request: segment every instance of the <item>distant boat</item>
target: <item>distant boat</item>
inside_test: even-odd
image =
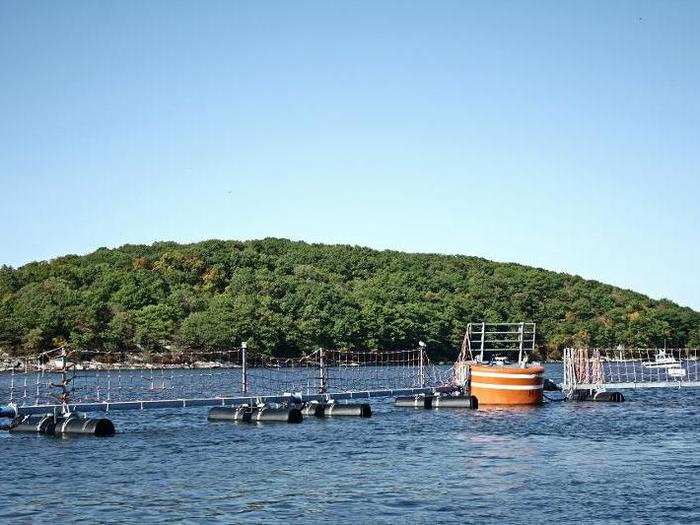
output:
[[[510,360],[505,356],[497,355],[499,356],[495,356],[491,363],[492,365],[499,366],[506,366],[510,364]]]
[[[667,369],[667,375],[670,377],[678,378],[682,378],[686,376],[687,372],[685,369],[679,367],[677,368],[671,368]]]
[[[642,362],[642,367],[649,369],[677,369],[681,368],[681,364],[675,357],[667,355],[665,350],[660,350],[656,353],[654,361],[646,361]]]

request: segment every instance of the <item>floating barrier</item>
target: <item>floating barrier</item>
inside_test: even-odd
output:
[[[597,391],[581,390],[575,390],[571,398],[575,401],[613,402],[624,402],[625,399],[622,393],[618,392]]]
[[[12,433],[37,433],[54,436],[65,435],[90,435],[100,437],[108,437],[115,435],[115,428],[113,424],[110,420],[103,418],[96,419],[80,417],[75,415],[70,415],[66,417],[55,417],[52,415],[30,415],[19,418],[10,426],[9,431]]]
[[[12,406],[4,405],[0,405],[0,418],[7,418],[11,419],[16,417],[17,415],[16,411]]]
[[[417,395],[415,396],[403,396],[395,398],[394,405],[398,407],[407,407],[418,408],[431,409],[433,405],[434,396],[426,395]]]
[[[297,408],[273,408],[268,406],[256,407],[243,406],[237,407],[225,406],[223,407],[215,407],[210,410],[208,416],[208,421],[228,421],[251,422],[276,422],[299,423],[303,421],[303,413]]]
[[[543,400],[543,378],[544,368],[538,365],[523,367],[519,367],[484,365],[470,365],[470,393],[478,399],[478,403],[482,405],[534,405],[541,404]]]
[[[303,415],[310,415],[321,418],[326,417],[356,417],[369,418],[372,414],[371,406],[367,403],[351,404],[327,403],[307,403],[302,410]]]
[[[432,403],[433,408],[466,408],[477,409],[479,403],[477,398],[473,395],[469,396],[461,395],[441,395],[439,396],[435,396]]]

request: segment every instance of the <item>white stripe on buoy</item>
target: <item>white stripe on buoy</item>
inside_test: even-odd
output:
[[[471,382],[471,386],[479,388],[499,390],[538,390],[543,389],[543,384],[535,385],[511,385],[493,384],[487,383]]]
[[[541,377],[541,374],[523,374],[515,373],[495,372],[491,372],[475,370],[471,372],[471,376],[486,377],[500,378],[519,379],[532,379]]]

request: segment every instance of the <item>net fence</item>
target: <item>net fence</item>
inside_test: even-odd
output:
[[[283,358],[243,349],[212,351],[162,352],[135,357],[120,352],[76,351],[63,347],[32,356],[13,358],[4,372],[0,372],[0,403],[13,403],[19,406],[54,405],[58,403],[87,403],[181,399],[282,395],[288,393],[309,394],[428,387],[440,385],[444,380],[445,372],[430,362],[424,348],[401,350],[317,350],[300,356]]]
[[[661,387],[666,386],[698,386],[700,382],[700,365],[698,361],[700,350],[696,349],[575,349],[569,348],[564,351],[564,388],[568,393],[578,389],[600,389],[608,387],[627,388]]]

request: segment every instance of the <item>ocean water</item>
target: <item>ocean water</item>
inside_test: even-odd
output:
[[[372,400],[374,415],[369,419],[308,419],[300,424],[261,424],[207,423],[207,409],[111,413],[119,434],[111,438],[78,437],[58,438],[0,432],[0,453],[3,458],[0,482],[0,523],[69,522],[169,523],[175,521],[237,523],[543,523],[554,522],[607,523],[700,523],[700,390],[626,391],[627,401],[622,404],[551,402],[540,407],[423,410],[392,407],[392,400]],[[557,379],[561,365],[548,365],[548,376]]]

